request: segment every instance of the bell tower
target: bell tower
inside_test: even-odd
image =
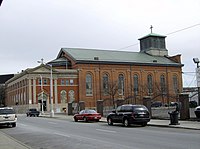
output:
[[[165,40],[166,36],[161,35],[153,33],[152,31],[153,27],[151,25],[150,30],[151,28],[151,33],[139,39],[140,41],[140,52],[148,53],[149,54],[155,56],[168,56],[168,50],[166,49]]]

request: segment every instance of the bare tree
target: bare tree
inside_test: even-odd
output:
[[[109,95],[112,101],[113,107],[115,110],[115,99],[118,94],[118,81],[113,81],[115,82],[107,82],[106,88],[103,89],[104,94]]]

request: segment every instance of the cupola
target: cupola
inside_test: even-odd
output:
[[[153,33],[152,32],[152,26],[151,28],[151,33],[139,39],[140,41],[140,52],[148,53],[148,54],[156,56],[167,56],[168,54],[168,50],[166,49],[165,40],[166,36],[161,35]]]

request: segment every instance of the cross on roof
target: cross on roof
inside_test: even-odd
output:
[[[151,24],[150,28],[152,34],[152,32],[153,26]]]

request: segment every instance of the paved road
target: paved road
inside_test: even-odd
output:
[[[80,122],[76,123],[71,120],[65,120],[53,119],[37,117],[32,117],[18,116],[18,123],[16,128],[9,128],[1,129],[3,132],[11,136],[29,146],[35,149],[51,149],[55,148],[60,149],[103,149],[117,149],[121,148],[126,149],[160,149],[158,148],[167,149],[171,148],[176,149],[199,149],[200,143],[200,130],[193,130],[179,129],[169,128],[149,127],[151,126],[144,127],[134,126],[126,128],[121,125],[109,126],[105,123],[88,123]]]

